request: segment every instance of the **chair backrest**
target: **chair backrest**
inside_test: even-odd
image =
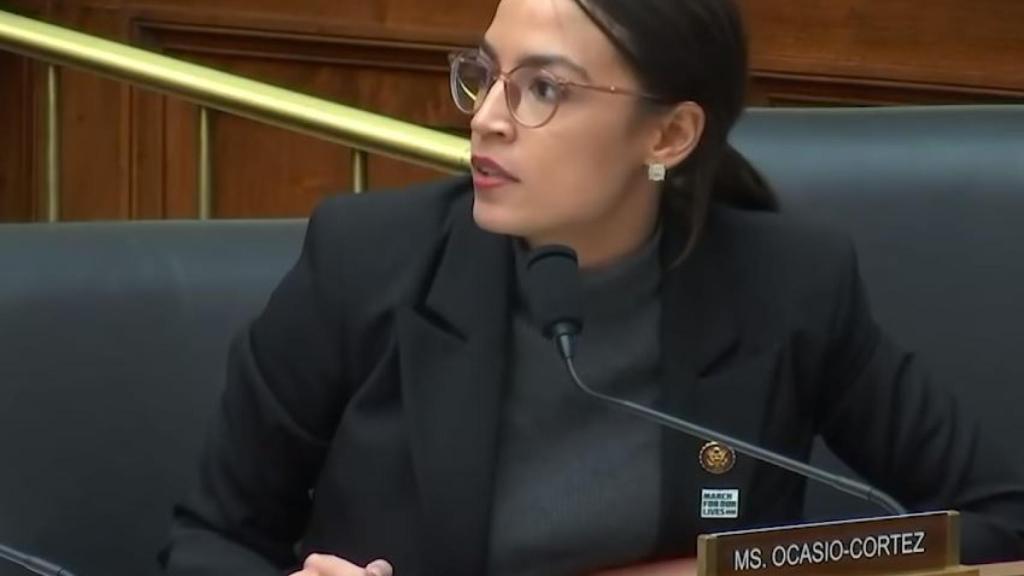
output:
[[[154,222],[0,226],[0,459],[0,541],[45,557],[83,576],[156,573],[156,553],[168,534],[171,504],[180,498],[193,480],[198,451],[208,416],[221,389],[228,341],[264,303],[270,291],[299,252],[304,220],[255,222]],[[1,576],[23,576],[26,572],[0,561]]]
[[[1024,435],[1024,258],[1024,106],[867,109],[755,110],[746,116],[733,134],[733,143],[764,173],[780,194],[783,210],[799,213],[845,231],[855,240],[863,274],[877,319],[901,345],[918,353],[938,384],[953,390],[965,409],[981,416],[989,437],[1024,467],[1024,452],[1019,445]],[[820,486],[808,486],[808,515],[817,519],[859,513],[878,513],[877,509]],[[830,453],[819,446],[814,462],[842,471],[846,469]]]

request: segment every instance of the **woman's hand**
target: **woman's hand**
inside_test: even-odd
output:
[[[676,560],[645,565],[611,570],[598,573],[592,576],[696,576],[697,572],[697,566],[696,559],[688,559]]]
[[[393,568],[386,560],[376,560],[365,567],[361,567],[346,561],[336,556],[321,554],[310,554],[306,559],[301,570],[290,575],[293,576],[392,576]]]

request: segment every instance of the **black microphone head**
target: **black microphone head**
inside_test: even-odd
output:
[[[542,246],[531,252],[527,259],[524,278],[522,284],[526,301],[532,316],[541,328],[544,335],[550,339],[559,333],[576,335],[583,329],[581,303],[582,289],[576,253],[569,247],[558,245]]]

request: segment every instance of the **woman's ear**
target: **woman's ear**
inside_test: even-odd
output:
[[[699,143],[705,127],[706,118],[703,108],[695,102],[690,101],[674,105],[663,117],[656,127],[656,132],[653,143],[648,151],[647,164],[661,164],[670,168],[679,164],[690,156]]]

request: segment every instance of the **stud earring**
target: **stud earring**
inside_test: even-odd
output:
[[[657,182],[664,181],[666,176],[666,166],[661,163],[652,163],[647,165],[648,167],[648,176],[649,180]]]

